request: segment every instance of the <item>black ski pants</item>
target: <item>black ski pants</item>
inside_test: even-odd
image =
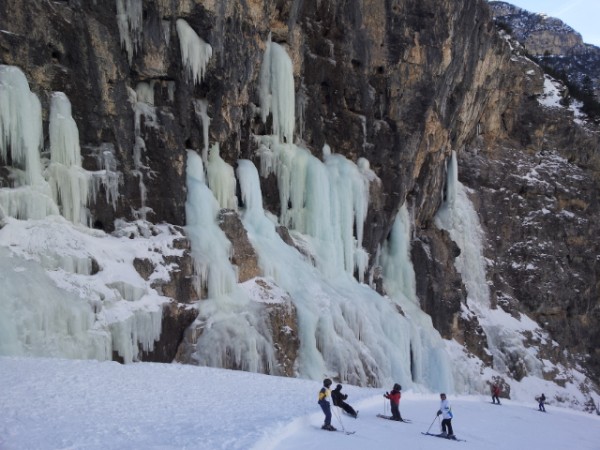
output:
[[[443,432],[447,432],[448,435],[454,435],[451,423],[451,419],[443,419],[441,423]]]

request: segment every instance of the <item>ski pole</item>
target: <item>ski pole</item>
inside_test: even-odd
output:
[[[433,420],[431,424],[426,432],[426,433],[430,433],[429,432],[435,421],[439,416],[436,415]]]
[[[346,431],[341,419],[339,409],[341,408],[338,406],[334,406],[334,413],[337,419],[338,420],[343,431],[346,432]]]

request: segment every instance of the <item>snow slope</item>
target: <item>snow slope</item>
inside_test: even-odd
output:
[[[308,380],[277,377],[219,369],[171,364],[136,363],[126,365],[105,361],[46,359],[0,357],[0,450],[43,449],[303,449],[322,448],[347,450],[373,448],[380,450],[403,448],[430,450],[447,448],[474,449],[598,449],[600,440],[600,417],[547,405],[547,414],[538,412],[533,397],[540,392],[531,392],[532,402],[526,404],[503,400],[503,406],[491,405],[488,397],[449,397],[455,417],[453,421],[455,433],[467,441],[459,443],[421,435],[431,426],[431,432],[439,429],[435,415],[439,402],[436,395],[404,392],[401,404],[402,415],[413,420],[412,424],[397,423],[376,418],[384,409],[383,390],[343,386],[349,402],[360,411],[358,420],[340,415],[343,426],[356,434],[347,435],[319,430],[323,417],[315,400],[321,383]],[[333,425],[341,429],[340,421],[334,416]]]

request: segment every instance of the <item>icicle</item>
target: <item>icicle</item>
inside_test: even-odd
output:
[[[168,97],[170,102],[173,102],[175,98],[176,83],[173,81],[168,81],[167,84]]]
[[[146,146],[142,134],[142,118],[145,127],[157,127],[156,108],[149,102],[153,100],[153,89],[151,84],[139,83],[135,91],[128,87],[129,98],[134,111],[134,132],[135,140],[133,150],[134,171],[132,171],[133,175],[137,176],[139,181],[140,199],[141,205],[140,209],[134,212],[135,217],[142,220],[146,220],[147,213],[151,210],[146,205],[146,189],[143,170],[150,169],[143,163],[142,158],[146,150]],[[137,96],[139,91],[140,97]]]
[[[162,23],[163,36],[167,47],[169,46],[170,42],[170,21],[168,20],[162,20],[161,25]]]
[[[121,46],[125,48],[128,56],[129,65],[131,64],[133,56],[139,49],[141,45],[142,26],[143,16],[143,7],[142,0],[116,0],[117,16],[117,21],[121,42]]]
[[[153,80],[150,82],[139,82],[137,85],[135,90],[136,92],[137,101],[145,103],[149,105],[154,106],[154,87],[157,81]]]
[[[203,138],[203,147],[202,158],[205,163],[208,161],[209,139],[209,131],[210,119],[207,112],[208,102],[204,99],[199,100],[194,100],[193,105],[194,103],[195,112],[198,117],[202,122]]]
[[[117,162],[114,147],[111,143],[104,143],[97,149],[96,160],[100,170],[92,173],[92,198],[95,203],[97,195],[101,185],[104,189],[106,194],[106,202],[111,204],[115,210],[119,196],[119,185],[121,181],[121,176],[117,169]]]
[[[77,126],[71,115],[71,105],[65,94],[61,92],[54,92],[51,99],[49,129],[50,137],[51,163],[48,168],[49,180],[55,202],[61,206],[62,215],[72,222],[87,225],[88,219],[88,213],[86,206],[88,201],[89,183],[90,175],[81,168],[81,156],[79,142],[79,135]]]
[[[260,75],[260,101],[262,122],[266,122],[269,114],[272,114],[273,122],[273,134],[277,135],[281,142],[292,143],[295,124],[295,93],[292,61],[283,47],[271,41],[269,36],[263,58]]]
[[[201,39],[184,19],[177,19],[176,26],[180,42],[180,47],[182,59],[186,74],[194,84],[199,84],[203,79],[207,65],[212,55],[212,47],[202,39]]]

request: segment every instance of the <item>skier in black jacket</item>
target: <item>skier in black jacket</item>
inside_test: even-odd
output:
[[[343,409],[347,413],[353,417],[357,418],[358,411],[355,411],[349,404],[344,401],[348,398],[347,394],[341,394],[342,384],[337,384],[336,389],[331,392],[331,397],[334,405],[339,407]]]

